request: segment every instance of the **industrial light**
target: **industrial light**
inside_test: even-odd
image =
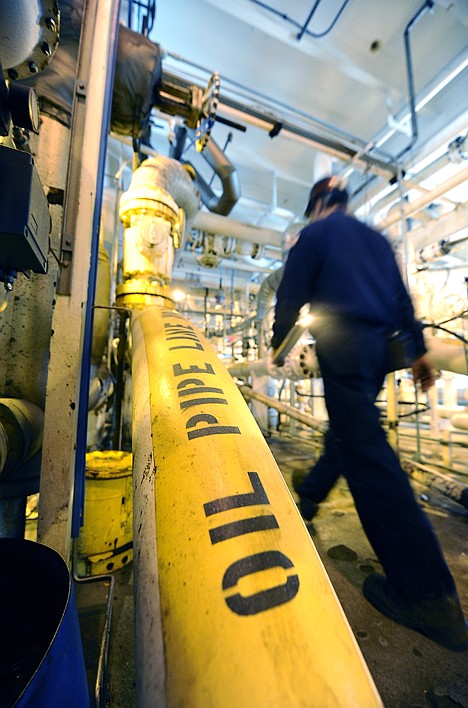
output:
[[[296,323],[300,328],[306,329],[311,325],[314,319],[314,318],[313,314],[309,311],[305,311],[303,312],[301,311],[300,315]]]
[[[186,293],[181,290],[175,289],[172,293],[172,297],[175,302],[179,302],[183,301],[186,297]]]

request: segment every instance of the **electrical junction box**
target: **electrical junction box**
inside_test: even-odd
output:
[[[0,268],[21,271],[31,270],[37,273],[46,274],[48,267],[49,236],[51,228],[51,219],[47,200],[31,154],[13,148],[0,145]]]

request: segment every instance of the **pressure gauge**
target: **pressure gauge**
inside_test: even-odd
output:
[[[39,119],[40,117],[39,104],[36,92],[32,87],[14,82],[10,82],[9,87],[9,102],[13,125],[38,133],[39,129]]]

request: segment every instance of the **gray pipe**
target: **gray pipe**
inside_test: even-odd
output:
[[[226,216],[231,212],[241,195],[241,191],[239,177],[236,169],[212,138],[210,138],[201,155],[212,168],[221,181],[222,187],[222,193],[218,196],[195,169],[196,176],[195,181],[200,191],[201,198],[204,205],[208,208],[210,212]],[[190,138],[195,140],[195,131],[189,131]]]
[[[42,437],[44,413],[41,408],[33,403],[21,399],[4,398],[0,400],[0,474],[4,469],[19,466],[31,459],[40,448],[42,444]]]

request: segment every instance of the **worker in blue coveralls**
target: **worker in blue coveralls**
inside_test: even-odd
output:
[[[305,214],[309,220],[289,254],[277,295],[272,342],[273,355],[297,319],[302,306],[310,302],[313,320],[310,330],[316,341],[316,352],[322,377],[329,424],[322,455],[298,489],[302,515],[309,521],[340,475],[346,479],[365,533],[382,565],[385,575],[371,574],[364,581],[363,592],[368,601],[392,620],[418,631],[444,647],[456,651],[468,650],[468,624],[464,618],[455,583],[429,521],[417,502],[408,479],[386,438],[375,402],[388,370],[387,348],[389,335],[397,330],[409,331],[414,346],[413,377],[424,391],[434,384],[434,376],[427,356],[421,327],[415,318],[412,302],[403,281],[391,245],[384,236],[347,213],[348,194],[336,177],[326,177],[313,185]]]

